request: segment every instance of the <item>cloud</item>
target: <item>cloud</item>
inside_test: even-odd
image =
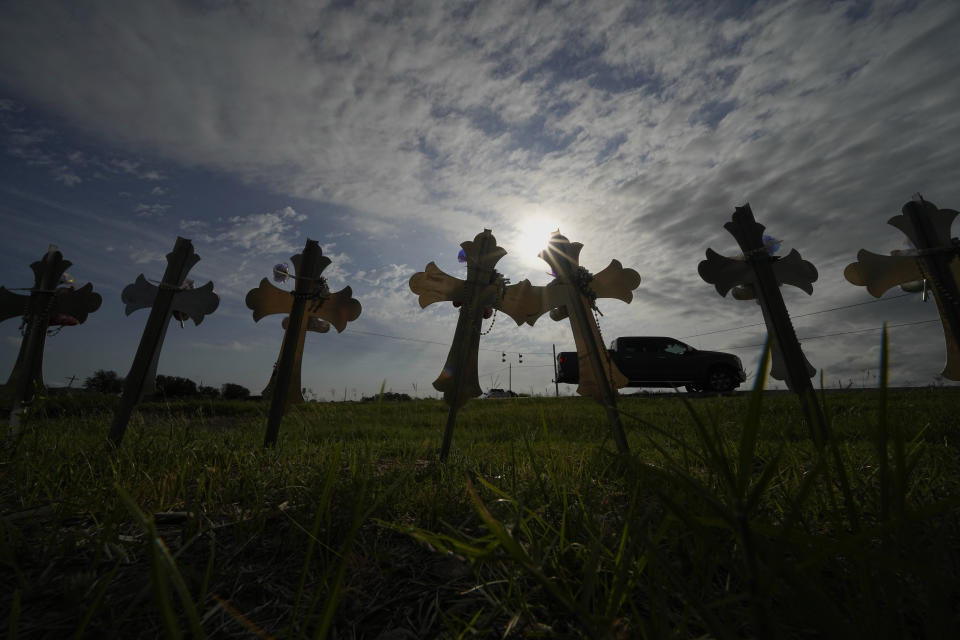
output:
[[[333,253],[329,251],[335,244],[329,243],[323,247],[325,256],[331,260],[330,265],[325,268],[322,274],[330,284],[331,289],[334,290],[349,285],[351,276],[350,272],[347,267],[354,261],[345,253]]]
[[[55,181],[71,187],[93,178],[102,178],[106,174],[131,174],[141,179],[153,181],[165,179],[158,171],[143,167],[141,162],[128,159],[111,159],[106,161],[94,154],[64,148],[62,138],[59,132],[47,126],[38,126],[30,121],[25,108],[11,100],[4,100],[5,107],[0,109],[0,138],[3,142],[8,155],[21,160],[27,165],[48,167],[48,171]],[[158,187],[154,189],[154,196],[167,192]]]
[[[169,190],[163,187],[156,186],[152,189],[150,193],[155,196],[162,196],[167,194]]]
[[[65,166],[60,166],[52,170],[52,172],[56,181],[61,182],[68,187],[72,187],[84,181],[74,172]]]
[[[208,227],[207,221],[199,220],[181,220],[179,224],[180,231],[185,231],[198,230],[203,229]]]
[[[293,223],[305,221],[308,217],[298,213],[291,207],[287,206],[280,210],[261,214],[252,214],[245,216],[236,216],[228,218],[227,229],[217,235],[212,239],[229,247],[238,248],[254,253],[267,253],[292,251],[297,248],[291,240],[299,235]]]
[[[156,203],[149,204],[145,203],[138,203],[133,212],[139,217],[163,217],[165,212],[170,208],[170,206]]]
[[[166,255],[164,252],[156,250],[139,248],[135,249],[130,249],[128,253],[130,259],[136,264],[144,264],[157,262],[162,263],[166,263]]]
[[[106,166],[116,172],[132,175],[140,179],[148,181],[157,181],[166,179],[162,173],[154,169],[144,167],[142,162],[133,160],[128,158],[112,158],[107,161]]]

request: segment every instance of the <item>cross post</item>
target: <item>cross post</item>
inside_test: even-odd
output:
[[[83,323],[89,314],[97,310],[102,302],[102,297],[93,291],[93,285],[89,283],[78,289],[57,288],[62,276],[71,263],[64,259],[55,246],[51,245],[47,253],[38,261],[31,264],[31,268],[34,273],[34,285],[28,296],[14,293],[0,286],[0,321],[15,317],[23,317],[24,334],[16,362],[5,387],[14,391],[9,422],[8,438],[19,432],[20,417],[22,406],[31,400],[36,389],[43,388],[42,364],[45,339],[51,318],[57,315],[71,316],[79,324]]]
[[[887,221],[906,235],[916,248],[915,252],[891,256],[879,255],[863,249],[857,253],[858,261],[848,265],[844,271],[845,278],[854,285],[864,286],[871,295],[879,298],[886,291],[894,286],[919,280],[925,280],[933,292],[943,327],[946,352],[946,363],[941,373],[947,379],[960,381],[960,291],[957,286],[960,281],[960,241],[950,236],[952,223],[958,214],[956,210],[940,209],[918,195],[916,199],[904,204],[900,214]]]
[[[279,358],[267,389],[272,389],[270,410],[264,444],[265,448],[274,446],[278,437],[280,423],[287,404],[303,401],[299,385],[305,334],[313,318],[325,320],[342,333],[348,322],[356,319],[361,314],[361,303],[352,297],[352,290],[349,286],[338,292],[331,294],[321,273],[332,261],[323,254],[317,241],[308,239],[303,252],[291,258],[295,268],[295,288],[292,293],[274,286],[265,277],[258,287],[249,291],[245,300],[247,307],[252,310],[255,322],[270,314],[289,314]]]
[[[472,240],[461,243],[467,266],[467,279],[462,281],[441,271],[434,262],[429,262],[424,272],[415,273],[409,280],[410,289],[419,296],[419,303],[422,309],[434,302],[450,301],[459,307],[459,316],[452,343],[442,372],[433,383],[433,388],[443,392],[448,411],[439,457],[442,462],[448,457],[458,410],[471,398],[481,395],[477,371],[479,342],[485,309],[499,308],[506,286],[506,280],[495,269],[496,264],[507,252],[499,246],[490,229],[485,229]]]
[[[828,434],[825,420],[809,379],[815,372],[803,353],[779,288],[781,284],[790,284],[812,294],[812,284],[818,277],[817,269],[794,249],[783,259],[771,256],[763,242],[764,226],[756,222],[749,204],[736,208],[731,221],[723,225],[736,240],[744,256],[743,260],[721,256],[708,247],[706,253],[707,259],[699,263],[698,272],[705,281],[714,285],[722,297],[734,287],[747,284],[752,288],[761,309],[771,339],[774,356],[781,355],[782,373],[789,389],[797,393],[813,439],[820,443],[825,442]]]
[[[629,454],[629,447],[616,405],[617,390],[629,382],[612,360],[603,342],[596,319],[591,310],[596,310],[595,302],[596,298],[616,298],[628,303],[633,299],[632,291],[639,285],[641,278],[635,270],[628,268],[624,269],[619,261],[615,260],[595,276],[579,265],[579,255],[583,245],[577,242],[571,242],[557,230],[552,234],[548,247],[538,255],[549,264],[555,275],[554,281],[540,289],[541,301],[540,309],[526,319],[531,326],[545,311],[550,311],[551,318],[557,321],[569,318],[580,364],[578,393],[592,397],[604,406],[615,445],[621,454]]]
[[[177,237],[173,250],[167,254],[167,265],[159,286],[151,285],[141,273],[135,282],[124,289],[122,295],[126,316],[136,310],[149,307],[151,310],[130,370],[125,379],[122,397],[113,419],[108,438],[116,446],[120,445],[134,407],[141,398],[145,389],[153,387],[159,356],[170,320],[175,310],[190,316],[197,325],[218,307],[219,297],[214,293],[212,281],[197,290],[185,286],[186,276],[200,259],[189,239]]]

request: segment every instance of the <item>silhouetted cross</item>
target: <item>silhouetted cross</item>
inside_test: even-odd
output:
[[[255,322],[266,316],[276,314],[289,314],[279,359],[265,393],[271,392],[271,410],[269,418],[265,446],[271,446],[275,443],[281,418],[286,404],[304,403],[300,386],[303,348],[307,329],[323,331],[315,319],[327,321],[341,333],[349,322],[358,318],[362,310],[361,303],[352,297],[352,290],[349,286],[331,295],[321,272],[332,262],[322,252],[317,242],[308,239],[303,252],[290,258],[295,270],[295,290],[291,292],[275,287],[265,277],[258,287],[250,290],[246,297],[246,306],[253,311]]]
[[[215,293],[212,281],[199,288],[193,288],[191,281],[185,280],[180,283],[169,285],[174,291],[167,322],[163,328],[141,391],[141,396],[154,389],[159,356],[170,319],[174,314],[192,319],[196,326],[200,324],[206,315],[212,314],[219,306],[219,296]],[[129,315],[134,311],[145,308],[153,308],[161,287],[168,286],[163,284],[159,287],[148,282],[142,273],[134,283],[125,287],[122,293],[122,301],[125,305],[125,314]]]
[[[952,225],[958,211],[938,208],[918,195],[916,199],[903,205],[901,214],[891,218],[888,222],[906,235],[916,248],[915,255],[884,256],[860,249],[857,262],[849,264],[844,271],[845,278],[854,285],[865,286],[870,294],[878,298],[894,286],[925,279],[934,295],[943,326],[947,360],[941,374],[947,379],[960,380],[960,350],[957,343],[960,338],[960,293],[957,288],[960,281],[960,241],[950,235]]]
[[[212,282],[198,289],[191,289],[189,285],[185,286],[187,274],[200,260],[190,240],[177,236],[173,250],[166,256],[167,264],[159,286],[149,284],[141,273],[135,282],[124,289],[121,296],[127,316],[137,309],[150,308],[150,312],[135,356],[129,372],[124,381],[123,394],[111,425],[109,440],[119,446],[125,433],[133,408],[142,396],[145,390],[153,388],[158,361],[170,319],[175,310],[189,315],[197,325],[218,307],[219,298],[213,290]]]
[[[749,285],[757,296],[772,344],[774,358],[780,357],[775,369],[790,389],[800,396],[802,405],[813,435],[815,423],[819,427],[819,436],[826,437],[826,425],[819,406],[812,394],[813,389],[809,379],[815,372],[803,353],[779,288],[780,284],[791,284],[812,295],[812,283],[818,279],[817,269],[794,249],[784,258],[772,257],[763,243],[764,226],[756,222],[749,204],[736,208],[731,221],[723,225],[736,240],[744,256],[743,260],[721,256],[710,248],[706,250],[707,259],[699,263],[698,272],[705,281],[714,285],[722,297],[737,285]]]
[[[24,333],[16,362],[5,387],[13,391],[13,407],[10,418],[11,433],[18,429],[20,408],[22,404],[30,401],[36,388],[44,388],[42,376],[42,361],[46,334],[52,317],[59,315],[72,317],[79,324],[83,323],[89,314],[97,310],[102,302],[102,297],[93,291],[93,285],[89,283],[78,289],[57,288],[62,276],[72,263],[64,259],[53,244],[42,259],[31,264],[35,280],[29,295],[16,294],[0,286],[0,321],[22,316]]]
[[[537,305],[533,298],[518,296],[518,285],[507,286],[507,280],[495,270],[496,263],[507,253],[497,243],[490,230],[486,229],[472,240],[461,243],[467,267],[467,280],[461,280],[445,273],[432,261],[427,265],[424,272],[419,272],[410,277],[409,286],[418,295],[421,308],[440,301],[450,301],[460,308],[454,337],[442,372],[433,383],[434,388],[442,392],[449,409],[440,456],[441,461],[447,458],[452,439],[452,433],[458,411],[468,399],[481,395],[478,378],[477,365],[482,320],[486,309],[496,308],[510,315],[518,325],[523,323],[528,315]]]
[[[701,262],[698,271],[704,280],[716,286],[718,292],[724,296],[730,291],[736,300],[755,300],[761,310],[769,332],[777,322],[771,315],[771,306],[776,307],[776,300],[771,304],[763,304],[757,294],[759,286],[758,266],[762,273],[768,264],[777,285],[790,284],[812,295],[812,283],[818,279],[817,270],[809,261],[803,260],[794,248],[785,258],[771,255],[764,244],[761,233],[761,244],[763,251],[754,250],[752,254],[752,264],[745,250],[742,258],[732,258],[721,256],[711,249],[707,248],[707,260]],[[794,383],[790,378],[785,358],[779,342],[774,340],[771,349],[770,377],[785,381],[789,389],[794,390]],[[809,378],[815,375],[816,369],[810,364],[801,348],[800,353],[804,375]],[[724,226],[733,233],[730,226],[732,222]],[[761,232],[765,228],[758,224]]]
[[[552,282],[542,287],[532,287],[527,280],[520,284],[519,296],[534,296],[539,302],[537,311],[527,316],[527,322],[532,326],[543,313],[549,311],[552,319],[558,321],[568,317],[578,353],[579,369],[578,393],[594,398],[606,408],[615,444],[621,453],[627,453],[629,449],[616,406],[616,390],[626,385],[628,381],[610,357],[605,347],[594,314],[597,298],[614,298],[629,303],[633,297],[632,291],[638,287],[641,281],[640,275],[633,269],[623,267],[619,260],[612,260],[604,270],[594,275],[579,265],[579,255],[583,245],[577,242],[572,243],[558,231],[552,234],[548,248],[540,252],[539,257],[549,264],[556,276]]]

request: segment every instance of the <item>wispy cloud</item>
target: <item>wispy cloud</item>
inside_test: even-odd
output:
[[[166,255],[164,252],[155,250],[138,248],[131,248],[128,253],[130,260],[137,264],[160,263],[166,263]]]
[[[240,352],[244,352],[248,351],[252,348],[250,344],[242,343],[235,340],[225,343],[203,342],[197,342],[193,343],[192,347],[198,349],[219,351]]]
[[[280,210],[266,213],[231,217],[226,220],[226,230],[215,235],[213,239],[228,246],[243,249],[253,253],[266,253],[291,251],[296,248],[292,240],[299,236],[295,223],[304,221],[307,217],[288,206]]]
[[[133,212],[139,217],[163,217],[165,213],[171,206],[157,203],[138,203]]]
[[[189,231],[205,229],[209,226],[206,221],[200,220],[181,220],[179,224],[180,231]]]

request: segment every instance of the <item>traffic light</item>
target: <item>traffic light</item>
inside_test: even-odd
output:
[[[506,360],[506,356],[505,352],[502,352],[502,360],[500,361],[505,362]]]
[[[522,354],[518,354],[518,362],[521,363],[523,362],[523,356]]]

